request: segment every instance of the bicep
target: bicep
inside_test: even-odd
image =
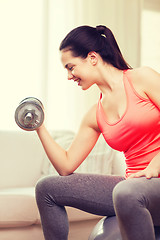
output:
[[[67,156],[70,162],[70,169],[72,169],[71,172],[74,172],[78,167],[85,159],[91,151],[96,143],[99,137],[100,133],[96,122],[95,111],[92,111],[91,109],[91,111],[87,113],[87,114],[84,118],[80,126],[79,130],[74,139],[70,147],[67,152]]]

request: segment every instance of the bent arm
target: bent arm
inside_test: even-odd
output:
[[[88,155],[93,148],[98,139],[100,133],[99,129],[97,125],[96,116],[96,105],[87,113],[82,122],[79,130],[71,145],[68,150],[63,149],[60,145],[56,143],[47,130],[43,124],[38,130],[37,128],[37,133],[39,137],[45,151],[50,161],[54,167],[60,175],[68,175],[74,172],[78,167],[84,160]]]

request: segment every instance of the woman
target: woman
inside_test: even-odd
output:
[[[61,176],[49,176],[39,181],[36,187],[36,198],[40,213],[44,235],[46,240],[65,240],[68,236],[68,221],[66,212],[64,206],[71,206],[95,214],[105,216],[113,216],[116,214],[123,240],[155,240],[154,225],[160,225],[160,181],[159,177],[160,173],[160,99],[159,95],[160,87],[160,75],[153,70],[147,67],[132,69],[125,61],[122,55],[115,39],[111,31],[106,26],[97,26],[96,28],[88,26],[82,26],[72,30],[65,38],[62,42],[60,46],[61,57],[63,65],[68,70],[68,80],[73,80],[85,91],[95,83],[100,90],[101,94],[99,101],[92,107],[84,117],[79,130],[73,142],[67,151],[61,148],[50,136],[44,125],[39,128],[37,132],[49,159],[59,174]],[[107,176],[84,174],[72,174],[85,159],[92,149],[101,133],[109,145],[115,149],[124,152],[126,159],[127,168],[125,177],[121,176]]]

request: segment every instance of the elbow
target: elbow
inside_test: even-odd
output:
[[[60,170],[62,171],[58,171],[59,175],[62,176],[67,176],[73,174],[74,171],[64,170]]]
[[[65,162],[63,162],[63,167],[62,165],[60,166],[56,169],[59,175],[62,176],[67,176],[73,174],[76,169],[76,168],[69,160]]]
[[[73,173],[64,172],[59,173],[60,176],[68,176],[72,174]]]

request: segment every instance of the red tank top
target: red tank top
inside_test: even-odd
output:
[[[127,106],[124,114],[119,120],[112,124],[108,122],[103,109],[101,102],[102,94],[99,100],[97,108],[97,122],[100,129],[107,143],[114,149],[119,151],[123,151],[125,156],[126,162],[126,178],[132,173],[145,169],[150,162],[160,151],[160,111],[153,102],[139,95],[134,88],[129,78],[129,70],[123,72],[123,79],[126,95],[127,102]]]

